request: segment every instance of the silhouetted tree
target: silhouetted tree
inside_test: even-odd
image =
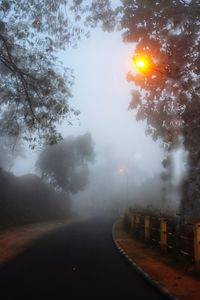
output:
[[[88,163],[92,163],[94,160],[94,148],[91,136],[89,133],[84,134],[84,135],[76,137],[70,137],[60,142],[59,144],[51,146],[47,146],[41,153],[36,164],[42,175],[43,180],[52,184],[56,188],[66,192],[75,193],[84,189],[88,181],[89,170],[88,167]]]
[[[128,79],[132,81],[139,88],[133,94],[133,98],[130,104],[130,108],[137,108],[137,120],[147,120],[147,133],[152,135],[155,140],[161,138],[167,146],[169,150],[179,145],[179,136],[183,134],[185,148],[189,153],[189,176],[187,196],[187,211],[185,211],[189,218],[193,218],[200,215],[199,159],[200,157],[199,138],[200,118],[199,114],[200,102],[200,86],[199,82],[200,74],[200,57],[199,53],[200,45],[199,41],[200,25],[200,5],[199,1],[188,1],[174,0],[164,1],[160,0],[153,4],[149,1],[122,1],[123,5],[123,9],[121,23],[122,28],[125,29],[124,40],[129,42],[136,43],[135,54],[142,53],[149,56],[152,61],[152,67],[151,72],[135,75],[129,74]]]
[[[200,188],[199,184],[200,180],[200,150],[199,145],[200,129],[200,116],[199,112],[200,106],[200,57],[199,53],[200,47],[200,2],[197,0],[186,1],[182,0],[161,0],[155,1],[125,0],[121,0],[119,5],[114,11],[118,25],[123,32],[123,41],[133,43],[134,55],[140,54],[147,55],[151,61],[151,67],[149,71],[145,73],[136,75],[129,73],[127,78],[134,83],[136,87],[132,93],[132,98],[129,109],[137,109],[137,120],[147,120],[147,126],[146,133],[151,134],[154,140],[162,139],[168,151],[179,146],[179,136],[183,135],[183,144],[186,150],[189,154],[188,159],[189,170],[187,183],[183,184],[184,188],[184,201],[188,202],[184,205],[187,209],[184,212],[188,218],[200,217]],[[106,14],[99,15],[99,19],[103,20],[107,18]],[[112,17],[110,23],[113,24]]]
[[[42,182],[41,178],[35,175],[31,174],[26,175],[17,177],[10,173],[4,171],[0,169],[0,228],[4,227],[37,222],[54,220],[67,218],[70,214],[70,199],[64,194],[56,191]]]

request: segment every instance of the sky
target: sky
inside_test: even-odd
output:
[[[64,123],[58,127],[64,137],[71,135],[80,135],[86,132],[90,132],[94,140],[96,156],[96,164],[105,161],[109,158],[115,157],[115,160],[119,159],[119,168],[123,166],[131,173],[130,169],[133,165],[138,167],[145,176],[152,176],[161,170],[161,161],[163,156],[163,152],[158,142],[156,144],[150,136],[145,136],[145,122],[136,122],[135,117],[136,112],[127,110],[131,96],[131,91],[134,87],[133,84],[128,83],[126,79],[126,74],[133,68],[132,63],[132,57],[135,45],[123,43],[119,32],[111,33],[106,33],[96,29],[92,33],[90,38],[81,41],[76,49],[68,49],[59,56],[66,66],[74,68],[75,78],[75,84],[72,90],[73,97],[70,101],[70,104],[81,112],[79,120],[74,120],[72,127]],[[26,159],[20,158],[16,160],[13,172],[17,175],[21,175],[35,172],[34,163],[39,150],[28,152]]]

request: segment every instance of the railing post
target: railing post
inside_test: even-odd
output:
[[[134,230],[135,237],[136,239],[140,239],[141,234],[140,221],[141,220],[140,217],[142,217],[138,214],[136,214],[135,217],[135,232]]]
[[[197,269],[200,269],[200,220],[199,220],[195,222],[193,226],[194,230],[194,254],[195,264]]]
[[[167,251],[167,219],[165,218],[161,218],[160,221],[160,244],[161,250],[166,251]]]
[[[150,216],[145,216],[144,219],[144,227],[145,231],[144,236],[145,236],[145,240],[147,243],[150,239]]]

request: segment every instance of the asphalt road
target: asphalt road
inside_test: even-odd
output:
[[[22,254],[5,266],[0,269],[0,300],[15,299],[53,299],[57,300],[68,299],[100,299],[104,300],[111,299],[161,300],[166,299],[155,289],[150,285],[131,267],[126,262],[118,252],[113,244],[111,232],[112,224],[112,220],[92,219],[65,226],[50,233],[36,242]]]

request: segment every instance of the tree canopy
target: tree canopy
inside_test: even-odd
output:
[[[137,109],[137,120],[147,120],[147,134],[152,134],[154,139],[162,138],[168,149],[175,147],[180,139],[179,136],[183,135],[184,145],[189,154],[188,160],[189,170],[189,190],[188,198],[194,213],[197,208],[197,186],[193,185],[192,180],[197,183],[199,174],[198,167],[200,155],[199,142],[199,135],[200,119],[199,115],[200,101],[200,86],[199,82],[200,76],[200,57],[199,53],[200,47],[200,5],[199,1],[193,1],[171,0],[166,1],[162,0],[157,1],[153,4],[149,1],[129,1],[124,0],[121,12],[121,26],[125,30],[123,35],[124,41],[136,43],[135,55],[142,54],[150,57],[152,63],[151,70],[147,73],[129,74],[128,79],[133,82],[137,87],[133,93],[133,97],[129,107],[132,109]]]
[[[74,194],[84,189],[88,182],[89,170],[88,164],[93,162],[95,156],[94,151],[94,147],[91,136],[89,133],[84,134],[84,135],[76,137],[70,137],[62,141],[58,144],[51,146],[47,146],[41,153],[36,164],[37,167],[41,174],[44,181],[53,185],[57,189]]]
[[[138,108],[137,118],[142,120],[146,119],[148,124],[147,133],[151,133],[155,139],[160,137],[168,143],[175,143],[181,129],[186,139],[186,131],[192,129],[191,115],[197,108],[199,97],[199,91],[200,59],[199,55],[200,9],[199,1],[165,1],[159,0],[153,5],[148,1],[131,1],[124,1],[123,16],[121,21],[122,27],[126,29],[124,36],[125,41],[136,43],[136,47],[135,54],[140,53],[150,56],[153,62],[151,71],[147,74],[138,74],[135,76],[130,74],[129,79],[135,83],[139,87],[139,91],[133,93],[133,98],[129,108]],[[142,97],[140,91],[143,91]]]
[[[73,74],[71,69],[62,66],[57,57],[60,49],[64,49],[68,46],[74,45],[84,32],[79,23],[82,10],[81,1],[75,0],[59,0],[55,1],[49,0],[40,1],[36,0],[26,1],[8,0],[0,0],[0,112],[0,129],[1,135],[19,136],[28,141],[30,145],[34,146],[36,142],[44,141],[49,144],[55,144],[61,137],[56,128],[56,123],[71,114],[77,115],[78,111],[69,107],[68,100],[71,96],[70,89],[73,83]]]
[[[71,90],[74,80],[73,72],[70,68],[64,67],[58,59],[58,52],[65,49],[69,46],[74,46],[81,37],[88,34],[88,28],[97,26],[97,21],[101,19],[104,28],[111,29],[115,21],[114,12],[109,1],[65,0],[45,0],[41,1],[37,0],[26,1],[10,0],[0,0],[0,117],[0,129],[1,135],[19,136],[25,139],[33,149],[38,142],[53,144],[61,140],[61,136],[57,130],[56,124],[64,119],[64,118],[80,114],[77,110],[69,106],[68,101],[71,96]]]
[[[133,43],[133,55],[137,56],[141,55],[149,59],[150,65],[148,71],[140,73],[130,72],[126,78],[135,84],[129,108],[137,110],[137,120],[145,120],[147,124],[146,133],[151,134],[154,140],[161,139],[166,147],[167,151],[180,146],[181,140],[188,154],[188,175],[187,188],[183,191],[187,199],[187,215],[191,213],[192,217],[199,216],[200,206],[198,199],[200,198],[199,173],[200,153],[199,142],[200,114],[199,116],[200,102],[200,9],[200,4],[199,0],[164,0],[150,1],[146,0],[142,1],[138,0],[121,0],[114,11],[117,26],[122,32],[124,42]],[[102,14],[99,19],[104,19]],[[112,17],[110,24],[113,24]]]

